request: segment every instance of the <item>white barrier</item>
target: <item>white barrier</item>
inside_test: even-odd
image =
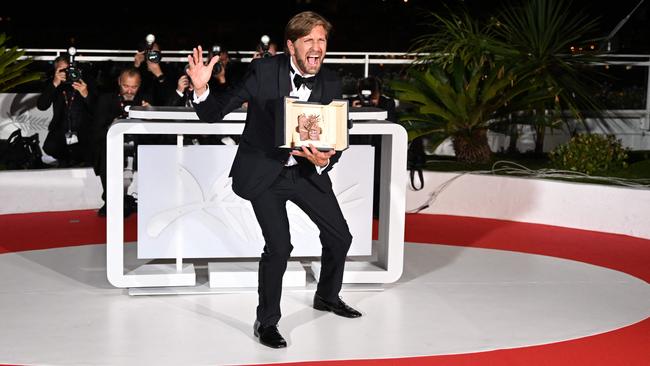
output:
[[[542,224],[627,235],[650,239],[650,190],[627,188],[594,184],[574,183],[536,179],[470,174],[424,172],[425,189],[418,191],[407,190],[407,211],[416,209],[431,199],[431,195],[435,193],[435,199],[420,213],[466,216],[499,219]]]
[[[621,234],[650,239],[650,191],[646,190],[591,184],[571,183],[547,180],[466,174],[451,183],[438,196],[431,206],[420,212],[427,214],[441,214],[490,218],[544,224]],[[96,209],[102,205],[100,181],[90,168],[56,169],[25,171],[0,171],[0,214]],[[428,200],[431,193],[439,188],[442,184],[460,174],[455,173],[425,172],[425,188],[421,191],[406,190],[406,210],[413,210]]]
[[[195,285],[195,275],[192,265],[184,264],[182,253],[176,257],[176,265],[144,265],[128,273],[124,271],[123,231],[124,227],[122,216],[123,206],[123,146],[125,134],[170,134],[179,136],[178,140],[182,143],[181,134],[195,134],[238,135],[243,129],[243,123],[234,123],[226,122],[213,124],[180,122],[150,122],[130,119],[118,121],[110,127],[107,137],[107,193],[108,197],[107,216],[107,274],[110,283],[117,287],[146,287],[191,286]],[[403,267],[404,223],[406,172],[401,167],[406,166],[406,149],[407,138],[405,128],[393,123],[354,123],[349,134],[372,135],[382,135],[380,201],[379,233],[371,258],[362,258],[346,263],[346,268],[343,283],[387,283],[396,281],[401,276]],[[372,112],[365,116],[362,112],[350,113],[350,119],[370,119],[376,112]],[[311,265],[315,275],[319,274],[320,264],[314,260]],[[164,109],[173,116],[173,109]],[[143,111],[136,109],[130,116]]]

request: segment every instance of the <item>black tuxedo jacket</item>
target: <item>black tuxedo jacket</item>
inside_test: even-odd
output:
[[[275,146],[275,128],[276,118],[282,109],[284,97],[289,95],[291,88],[289,56],[285,55],[277,55],[273,57],[257,59],[252,62],[247,73],[239,85],[217,96],[213,95],[211,91],[206,101],[194,105],[197,114],[203,122],[220,122],[225,115],[241,106],[243,102],[248,102],[247,116],[244,131],[230,173],[233,180],[233,191],[241,197],[251,200],[270,186],[278,176],[289,156],[290,149],[280,149]],[[341,83],[336,74],[322,67],[316,78],[309,101],[326,104],[337,98],[341,98]],[[319,175],[312,163],[305,159],[297,157],[301,176],[306,178],[322,191],[331,190],[331,182],[327,173],[341,156],[338,151],[331,159],[328,167]]]

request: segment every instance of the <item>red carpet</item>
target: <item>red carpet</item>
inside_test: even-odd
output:
[[[420,214],[406,216],[406,242],[431,243],[497,249],[538,254],[575,260],[621,271],[650,282],[650,241],[633,237],[542,225],[478,218]],[[614,331],[590,337],[547,345],[469,354],[376,360],[303,362],[284,365],[401,365],[608,365],[650,365],[650,318],[636,324]],[[97,218],[94,210],[6,215],[0,215],[0,253],[100,243],[105,243],[105,219]],[[125,223],[125,240],[133,242],[136,238],[137,219],[133,215]]]
[[[42,249],[91,244],[106,243],[106,219],[98,217],[95,210],[82,210],[78,211],[48,212],[21,214],[0,215],[0,232],[2,236],[0,243],[0,253]],[[135,241],[137,237],[137,215],[132,215],[125,221],[125,241]]]

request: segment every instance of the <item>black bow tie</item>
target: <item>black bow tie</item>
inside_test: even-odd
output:
[[[313,87],[315,82],[315,77],[303,77],[297,73],[294,76],[293,81],[296,88],[297,89],[298,89],[304,84],[306,88],[310,89],[310,91]]]

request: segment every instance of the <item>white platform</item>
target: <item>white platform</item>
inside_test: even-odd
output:
[[[187,264],[182,264],[180,271],[175,264],[149,264],[140,266],[127,273],[126,276],[137,276],[138,280],[143,284],[143,287],[170,286],[194,286],[196,283],[196,275],[193,264]]]
[[[209,284],[210,288],[237,288],[242,287],[257,288],[258,284],[258,262],[208,262]],[[290,260],[287,264],[287,268],[283,278],[283,287],[302,287],[306,286],[306,272],[300,262]]]

